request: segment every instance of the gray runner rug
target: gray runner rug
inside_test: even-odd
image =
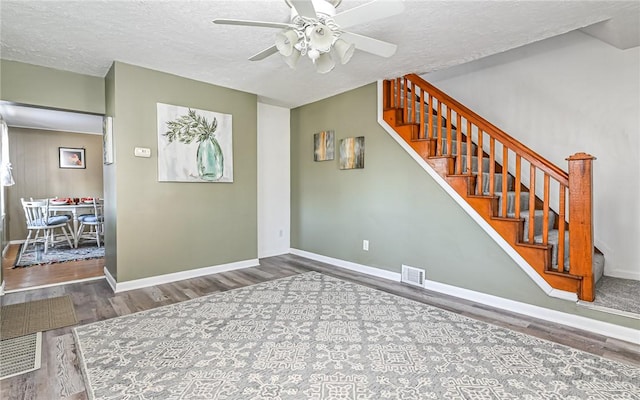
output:
[[[640,391],[640,368],[610,360],[356,284],[311,272],[74,328],[89,397],[95,399],[358,399],[561,399],[565,400],[637,398]]]

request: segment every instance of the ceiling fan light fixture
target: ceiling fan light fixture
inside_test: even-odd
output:
[[[322,74],[327,73],[334,69],[335,63],[332,58],[329,52],[320,55],[315,62],[317,72]]]
[[[284,30],[276,34],[275,45],[280,54],[286,57],[290,56],[293,52],[295,44],[298,42],[299,38],[297,33],[292,29],[287,29],[289,30]]]
[[[315,63],[321,55],[320,51],[314,48],[312,48],[307,51],[307,53],[308,57]]]
[[[330,50],[333,43],[334,36],[332,30],[327,26],[323,24],[318,23],[308,30],[309,43],[311,47],[316,49],[322,52],[326,52]]]
[[[355,49],[355,46],[352,42],[351,44],[347,42],[342,39],[338,39],[334,44],[334,48],[342,65],[346,64],[350,60],[354,53]]]
[[[285,61],[285,62],[291,69],[295,69],[301,54],[299,50],[295,49],[294,49],[290,55],[288,56],[283,57]]]

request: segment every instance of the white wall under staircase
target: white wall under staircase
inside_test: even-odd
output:
[[[621,50],[580,32],[576,31],[494,56],[422,76],[427,80],[546,158],[566,170],[567,164],[565,158],[576,152],[586,152],[598,157],[594,164],[594,226],[595,244],[605,255],[605,275],[640,280],[640,148],[640,47]]]

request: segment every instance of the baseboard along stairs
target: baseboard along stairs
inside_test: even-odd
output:
[[[604,255],[594,248],[592,204],[592,165],[594,157],[582,152],[568,157],[568,173],[550,162],[415,74],[383,82],[383,120],[426,162],[554,289],[575,293],[581,301],[592,302],[595,297],[595,284],[604,273]]]

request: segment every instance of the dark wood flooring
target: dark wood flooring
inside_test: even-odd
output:
[[[68,294],[72,296],[80,325],[187,300],[193,298],[314,270],[343,279],[352,281],[494,324],[566,345],[608,358],[640,366],[640,346],[516,314],[499,310],[483,305],[431,292],[410,286],[341,269],[293,255],[285,255],[263,259],[260,266],[114,294],[105,280],[78,283],[7,294],[1,298],[4,305]],[[0,398],[4,400],[25,399],[87,399],[78,361],[71,327],[43,332],[43,352],[41,368],[36,371],[0,381]]]
[[[19,290],[28,288],[86,279],[104,277],[104,258],[75,261],[19,268],[13,268],[21,245],[13,244],[9,246],[2,259],[3,277],[5,284],[5,291]]]

